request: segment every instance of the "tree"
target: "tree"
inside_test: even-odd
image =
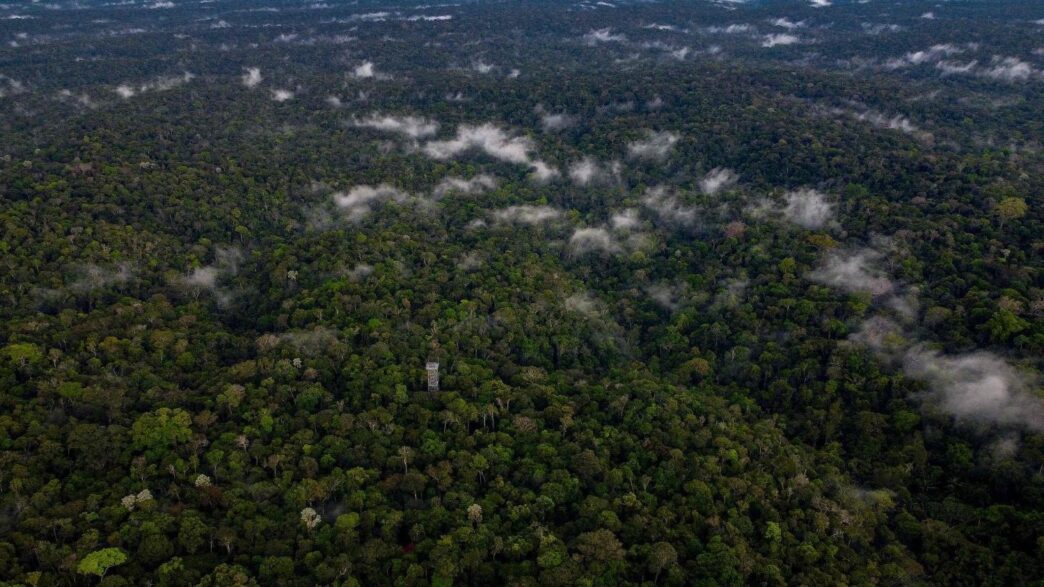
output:
[[[139,417],[132,426],[132,436],[135,447],[141,450],[156,451],[165,450],[190,440],[192,436],[191,423],[191,417],[188,412],[177,408],[162,407]]]
[[[677,563],[677,553],[674,547],[670,543],[661,541],[653,545],[649,555],[649,568],[654,574],[654,583],[658,583],[658,577],[662,571]]]
[[[997,203],[996,207],[996,211],[1001,220],[1001,228],[1003,228],[1005,222],[1022,218],[1028,211],[1029,206],[1023,198],[1014,196],[1010,196],[1004,198]]]
[[[121,548],[111,547],[92,552],[84,557],[77,566],[78,572],[82,574],[92,574],[102,579],[110,568],[124,564],[128,559],[127,555]]]

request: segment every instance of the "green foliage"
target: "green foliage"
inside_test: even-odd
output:
[[[122,565],[128,561],[128,556],[122,549],[113,547],[99,550],[90,553],[83,557],[77,565],[77,571],[82,574],[89,574],[104,577],[111,568]]]

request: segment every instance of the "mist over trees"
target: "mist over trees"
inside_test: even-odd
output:
[[[1044,574],[1044,363],[1044,154],[1043,13],[1036,2],[683,2],[337,3],[272,0],[0,3],[0,585],[815,585],[1036,584]],[[428,391],[427,363],[438,362],[439,391]]]

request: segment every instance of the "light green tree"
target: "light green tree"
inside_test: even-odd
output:
[[[79,563],[77,567],[78,572],[82,574],[90,574],[103,578],[109,569],[124,564],[128,559],[127,554],[120,548],[111,547],[99,550],[86,555]]]

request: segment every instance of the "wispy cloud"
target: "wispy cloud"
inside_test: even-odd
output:
[[[242,259],[242,252],[236,247],[218,247],[215,251],[214,261],[210,265],[195,267],[187,274],[177,280],[183,286],[190,289],[196,297],[205,292],[211,293],[220,306],[226,306],[231,302],[232,294],[228,289],[220,285],[220,281],[227,276],[235,276],[238,272],[238,266]]]
[[[620,168],[619,163],[601,164],[592,157],[586,157],[581,160],[574,163],[569,167],[568,174],[570,178],[576,185],[583,186],[588,186],[594,184],[601,184],[610,183],[619,179]]]
[[[787,33],[775,33],[766,35],[762,39],[761,46],[767,48],[790,45],[799,43],[801,39],[794,35]]]
[[[499,223],[511,223],[531,225],[536,225],[545,224],[558,219],[563,215],[561,210],[547,206],[521,205],[517,205],[498,210],[492,211],[492,218]]]
[[[883,256],[883,252],[870,248],[860,248],[851,250],[834,251],[827,255],[820,268],[808,273],[808,278],[819,283],[851,292],[868,292],[875,296],[891,295],[895,287],[884,271],[878,266]]]
[[[468,179],[453,177],[448,177],[441,180],[434,188],[433,193],[436,197],[442,197],[448,194],[453,193],[464,195],[475,195],[497,188],[497,182],[494,177],[486,174],[480,174]]]
[[[459,156],[470,151],[479,151],[499,160],[520,165],[527,165],[533,169],[535,179],[546,180],[558,174],[556,170],[544,162],[534,158],[532,154],[536,147],[528,137],[513,135],[491,124],[487,123],[478,126],[468,125],[459,126],[455,137],[449,140],[428,142],[424,147],[424,152],[434,159],[447,159]]]
[[[364,62],[355,67],[352,72],[352,76],[358,79],[366,79],[375,77],[377,75],[374,63],[370,61],[364,61]]]
[[[408,198],[408,194],[388,184],[381,184],[377,186],[362,185],[356,186],[345,192],[333,193],[332,198],[335,205],[347,220],[354,222],[360,221],[371,213],[375,206],[386,201],[404,201]]]
[[[357,127],[368,128],[386,132],[401,134],[416,139],[435,135],[440,125],[436,122],[419,116],[405,116],[383,115],[374,113],[363,119],[353,119],[352,124]]]
[[[271,89],[271,95],[272,99],[277,102],[285,102],[291,100],[295,97],[294,93],[288,90],[284,89]]]
[[[658,215],[662,221],[663,220],[670,224],[684,226],[692,226],[696,220],[697,211],[695,207],[684,205],[673,191],[665,186],[655,186],[647,190],[641,201],[644,206]]]
[[[263,80],[260,69],[256,67],[251,67],[246,70],[242,77],[242,84],[248,88],[253,88],[259,85]]]
[[[720,191],[733,185],[738,181],[739,176],[729,169],[719,167],[713,169],[709,172],[699,181],[699,185],[702,192],[709,195],[713,195]]]
[[[584,35],[583,39],[587,44],[594,45],[599,43],[618,42],[627,42],[627,37],[623,34],[613,34],[611,28],[606,28],[602,29],[592,30]]]
[[[832,222],[834,218],[834,205],[828,201],[825,195],[815,189],[800,189],[787,193],[784,197],[786,203],[781,211],[784,217],[791,222],[808,229],[817,229],[822,228]]]
[[[614,255],[623,251],[623,247],[606,228],[577,228],[569,240],[569,250],[572,255],[579,256],[591,253],[599,253],[609,255]]]
[[[806,22],[804,20],[795,22],[786,17],[781,17],[769,20],[769,23],[777,27],[793,30],[800,28],[804,28],[806,26]]]
[[[133,278],[133,272],[129,264],[124,263],[113,266],[102,266],[89,263],[78,267],[74,272],[76,276],[74,280],[70,282],[68,286],[73,292],[84,293],[106,288],[110,286],[126,283]]]
[[[128,99],[142,93],[154,91],[166,91],[187,83],[194,79],[195,75],[185,71],[182,76],[165,76],[156,78],[152,80],[135,84],[125,83],[120,85],[115,88],[115,92],[124,99]]]
[[[0,74],[0,98],[4,98],[16,95],[26,91],[23,83],[6,75]]]
[[[573,116],[563,113],[556,113],[544,112],[542,108],[538,108],[537,112],[541,115],[541,127],[544,132],[557,132],[576,125],[576,120]]]
[[[629,156],[633,158],[658,161],[665,160],[675,145],[679,140],[679,136],[675,133],[667,131],[655,131],[647,130],[644,138],[634,141],[627,146]]]

